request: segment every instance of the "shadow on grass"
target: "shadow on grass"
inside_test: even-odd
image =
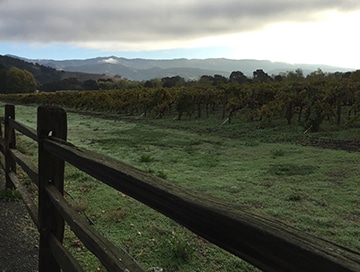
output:
[[[305,175],[313,174],[318,168],[318,166],[310,165],[300,165],[288,163],[283,163],[285,164],[274,164],[269,167],[268,172],[273,175],[284,176]]]

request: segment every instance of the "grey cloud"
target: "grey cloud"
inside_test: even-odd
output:
[[[39,42],[75,42],[98,41],[115,41],[132,42],[200,38],[210,35],[225,34],[252,30],[263,27],[271,23],[285,21],[303,21],[314,20],[314,14],[324,10],[334,9],[344,12],[360,8],[359,1],[317,0],[296,0],[292,1],[282,0],[230,0],[216,1],[212,0],[204,1],[179,0],[165,1],[145,0],[119,1],[105,0],[101,1],[85,0],[70,1],[15,0],[10,1],[0,0],[0,41],[15,40],[21,40]]]

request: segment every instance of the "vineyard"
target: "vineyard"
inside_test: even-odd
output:
[[[333,125],[351,126],[359,119],[360,105],[360,71],[336,74],[325,74],[319,70],[305,77],[290,72],[279,80],[269,78],[247,81],[237,80],[221,81],[216,84],[205,84],[200,81],[177,87],[159,87],[147,88],[140,85],[136,88],[132,88],[113,90],[52,92],[48,93],[4,94],[0,96],[2,101],[18,102],[32,104],[44,104],[84,110],[100,111],[156,118],[162,118],[166,116],[179,120],[189,118],[207,118],[211,115],[217,117],[225,123],[231,122],[236,118],[248,121],[256,121],[261,126],[269,125],[276,118],[281,118],[289,125],[295,122],[303,126],[305,130],[318,131],[324,122]]]

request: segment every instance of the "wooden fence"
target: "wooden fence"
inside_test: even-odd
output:
[[[62,245],[65,221],[83,243],[101,262],[108,271],[144,271],[130,255],[124,250],[115,246],[97,232],[80,216],[73,210],[64,198],[64,165],[65,161],[115,189],[134,198],[183,225],[198,235],[219,246],[265,271],[360,271],[360,257],[359,253],[314,236],[302,232],[281,223],[240,210],[235,211],[222,204],[207,200],[175,185],[109,157],[79,148],[67,142],[67,121],[66,112],[60,108],[39,106],[37,112],[37,130],[28,127],[15,120],[15,106],[5,104],[4,133],[0,125],[1,141],[0,149],[4,156],[1,161],[5,171],[7,188],[17,188],[21,194],[32,219],[37,226],[40,234],[39,257],[39,271],[84,271],[77,261]],[[38,165],[34,164],[16,148],[15,130],[38,143]],[[17,164],[21,167],[38,187],[38,204],[36,205],[16,175]]]

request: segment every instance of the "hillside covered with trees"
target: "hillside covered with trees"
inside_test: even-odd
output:
[[[86,89],[93,86],[92,83],[102,79],[105,80],[110,77],[101,74],[93,74],[77,72],[71,72],[59,70],[46,66],[41,65],[37,63],[31,63],[15,57],[7,56],[0,56],[0,93],[10,93],[33,92],[36,90],[46,91],[69,90]]]

